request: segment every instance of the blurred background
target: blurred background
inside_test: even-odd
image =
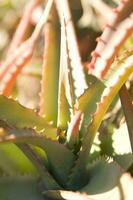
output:
[[[82,59],[85,60],[89,57],[89,53],[91,52],[91,48],[94,48],[95,43],[95,39],[100,33],[107,21],[111,20],[111,12],[109,8],[117,6],[118,0],[103,0],[105,1],[97,0],[94,1],[90,0],[74,0],[69,2],[71,2],[72,13],[76,28],[78,37],[79,39],[80,47],[82,55]],[[24,11],[24,8],[27,2],[26,0],[0,0],[0,59],[1,59],[5,56],[5,52],[10,42],[16,28],[21,18]],[[34,26],[38,19],[39,19],[42,9],[38,6],[35,10],[32,17],[31,22],[33,26]],[[87,40],[91,40],[89,44],[90,46],[86,43]],[[102,8],[107,9],[106,12],[103,12]],[[42,3],[44,2],[46,1],[42,1]]]

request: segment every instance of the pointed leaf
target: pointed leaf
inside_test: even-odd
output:
[[[88,127],[87,133],[84,137],[82,141],[82,149],[79,154],[79,157],[76,163],[76,166],[73,168],[70,181],[74,184],[75,184],[80,181],[80,177],[84,177],[84,181],[86,182],[86,175],[87,171],[86,170],[86,166],[89,161],[89,157],[91,148],[96,134],[105,114],[111,103],[113,99],[129,76],[133,71],[133,57],[132,52],[133,54],[133,49],[129,49],[131,50],[125,52],[124,56],[121,57],[120,60],[116,61],[109,72],[109,77],[108,74],[106,78],[104,81],[105,85],[108,86],[104,91],[102,95],[101,101],[97,104],[97,108],[95,113],[93,115],[92,120]],[[79,172],[79,176],[77,178],[77,171]]]
[[[70,149],[74,149],[74,151],[76,150],[76,146],[80,145],[79,144],[79,131],[81,119],[81,112],[77,112],[73,117],[69,125],[67,133],[67,145]]]
[[[63,130],[67,129],[68,123],[70,120],[70,106],[67,100],[65,92],[65,88],[64,84],[62,84],[59,90],[60,90],[59,94],[58,111],[58,118],[57,127]]]
[[[85,88],[87,88],[87,84],[85,78],[85,76],[83,70],[83,66],[82,64],[80,55],[77,41],[76,34],[74,26],[72,19],[72,17],[70,9],[69,1],[65,0],[64,1],[60,0],[57,0],[56,3],[56,4],[58,11],[60,19],[60,21],[63,15],[64,17],[64,18],[66,26],[66,32],[68,48],[68,54],[71,61],[72,75],[73,81],[74,79],[74,84],[76,91],[75,90],[76,97],[80,96],[84,91]]]
[[[56,138],[56,131],[53,129],[47,124],[46,124],[45,120],[32,110],[24,107],[21,105],[16,101],[12,99],[10,99],[0,95],[0,119],[7,121],[9,124],[16,125],[16,126],[24,128],[25,127],[32,128],[36,127],[36,129],[40,131],[41,130],[46,128],[46,130],[45,130],[47,134],[48,135],[53,137]]]
[[[16,47],[17,47],[25,40],[27,33],[30,29],[32,24],[31,23],[31,19],[32,15],[34,12],[34,11],[41,2],[40,0],[30,0],[26,5],[24,9],[23,14],[19,23],[16,30],[11,43],[9,48],[8,49],[8,55],[9,55],[13,52]]]
[[[104,88],[105,90],[105,86],[100,80],[96,80],[95,82],[90,85],[78,99],[75,105],[75,110],[82,112],[84,115],[81,129],[82,131],[82,136],[85,135],[87,125],[90,121],[92,116],[91,116],[94,111],[96,110],[97,102],[99,102],[101,98]]]
[[[93,115],[92,122],[89,124],[88,129],[88,134],[84,137],[83,144],[83,148],[84,154],[86,150],[86,155],[90,152],[87,152],[91,147],[93,141],[97,131],[101,123],[104,116],[112,101],[124,83],[128,78],[131,73],[132,73],[133,69],[133,57],[132,52],[133,54],[133,49],[128,50],[130,51],[126,51],[122,57],[120,57],[120,60],[116,61],[112,66],[112,67],[109,72],[105,78],[104,83],[107,87],[104,91],[102,95],[101,101],[97,104],[97,108],[95,113]]]
[[[105,28],[100,38],[98,38],[98,43],[95,50],[92,54],[92,60],[90,64],[89,63],[90,72],[94,75],[101,79],[103,79],[108,71],[115,57],[126,40],[132,33],[133,29],[132,10],[133,6],[133,2],[132,0],[129,0],[125,1],[120,1],[120,2],[119,6],[115,9],[113,14],[114,14],[111,21]]]
[[[2,79],[2,83],[0,86],[0,93],[6,96],[9,96],[11,92],[13,86],[16,79],[16,78],[23,68],[27,62],[31,59],[36,43],[37,40],[40,35],[40,34],[45,23],[47,22],[50,10],[53,3],[53,0],[49,0],[40,19],[35,28],[30,38],[25,41],[10,55],[2,65],[2,69],[0,73],[0,79]]]
[[[70,90],[70,86],[68,76],[68,64],[69,66],[67,51],[66,37],[65,28],[64,20],[62,18],[61,25],[61,47],[60,64],[59,82],[58,103],[58,117],[57,126],[62,129],[66,129],[70,120],[70,106],[72,107]],[[69,101],[68,101],[67,97],[68,98],[69,96]]]
[[[101,160],[94,161],[94,162],[91,167],[89,166],[88,174],[89,182],[86,186],[81,189],[82,192],[85,192],[89,194],[96,194],[105,192],[112,189],[113,188],[118,185],[120,177],[124,171],[117,163],[113,162],[109,163],[103,159],[104,160],[100,159]]]
[[[115,161],[116,162],[125,170],[127,170],[133,163],[133,155],[131,153],[127,153],[129,154],[117,155],[113,156],[113,158]]]
[[[60,45],[59,47],[60,42],[60,38],[59,29],[58,20],[55,8],[53,6],[50,14],[49,19],[50,22],[46,24],[44,31],[45,41],[44,54],[43,63],[42,80],[41,84],[40,103],[40,113],[43,117],[44,114],[46,120],[48,121],[52,121],[56,126],[57,121],[57,117],[58,93],[58,89],[59,69],[59,57]],[[51,45],[52,43],[52,47]]]

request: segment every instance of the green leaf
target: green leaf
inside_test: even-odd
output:
[[[30,129],[24,128],[26,129],[21,129],[16,127],[10,126],[6,123],[4,121],[0,121],[0,126],[4,128],[10,135],[9,136],[5,136],[0,138],[0,143],[11,142],[13,142],[20,143],[18,142],[31,144],[37,146],[38,146],[43,149],[46,153],[48,158],[49,168],[53,175],[59,183],[65,185],[67,181],[69,172],[73,165],[75,158],[75,157],[71,151],[67,149],[64,145],[61,144],[56,141],[49,139],[44,136],[37,134],[34,129]]]
[[[77,41],[75,28],[72,20],[69,20],[73,18],[72,17],[71,13],[70,6],[69,2],[66,0],[63,1],[59,0],[61,1],[56,1],[56,4],[58,11],[61,23],[64,19],[66,30],[66,36],[68,48],[68,54],[71,64],[71,72],[74,85],[75,89],[75,93],[76,97],[80,96],[84,91],[85,88],[87,88],[87,84],[85,79],[85,75],[83,69],[83,65],[81,61],[80,52],[79,53],[78,43]]]
[[[118,185],[120,177],[124,171],[117,163],[113,162],[108,163],[107,161],[103,159],[98,159],[100,160],[94,161],[91,166],[88,163],[88,184],[80,190],[83,192],[85,192],[91,195],[94,194],[102,193],[112,189],[116,186]]]
[[[44,200],[44,198],[41,193],[41,191],[38,186],[37,184],[37,180],[35,178],[28,176],[11,176],[13,177],[7,176],[9,177],[0,177],[0,196],[1,200],[18,200],[16,199],[23,200]]]
[[[77,149],[75,148],[79,146],[80,149],[80,147],[79,142],[80,144],[79,135],[79,131],[81,119],[81,112],[77,112],[73,117],[69,125],[67,132],[67,145],[69,148],[74,150],[75,153]]]
[[[5,120],[9,123],[16,125],[20,127],[32,127],[30,128],[36,127],[38,131],[45,128],[45,126],[48,126],[45,121],[44,118],[42,118],[38,115],[33,110],[26,108],[18,103],[18,102],[12,99],[5,97],[1,95],[0,96],[0,119]]]
[[[44,30],[46,32],[44,33],[45,39],[44,58],[43,65],[42,78],[41,87],[40,102],[41,100],[40,109],[40,114],[45,117],[46,121],[52,121],[55,126],[57,122],[58,96],[58,89],[59,69],[59,62],[60,40],[59,27],[58,20],[55,8],[53,6],[49,18],[49,23],[47,23]]]
[[[82,149],[79,153],[79,157],[72,171],[70,182],[74,184],[75,184],[80,181],[80,177],[83,177],[83,184],[87,182],[86,178],[87,172],[86,167],[89,161],[89,158],[91,147],[99,127],[107,110],[109,107],[113,99],[129,76],[133,71],[133,57],[132,52],[133,54],[133,49],[128,50],[130,51],[126,51],[124,55],[117,61],[114,64],[109,72],[109,77],[108,74],[104,82],[107,87],[104,91],[102,95],[101,100],[97,105],[97,107],[96,111],[93,115],[91,123],[88,126],[87,134],[84,137],[82,141]],[[78,178],[77,176],[77,172],[79,173]]]
[[[58,120],[57,124],[58,128],[63,129],[61,130],[65,130],[67,128],[68,124],[68,123],[70,120],[70,106],[67,100],[65,92],[65,87],[63,83],[60,88],[59,96],[58,109]]]
[[[91,116],[94,111],[96,110],[97,102],[99,102],[101,98],[103,90],[105,89],[105,85],[99,80],[97,79],[94,83],[90,84],[83,94],[79,97],[75,105],[75,110],[78,111],[82,112],[84,115],[84,116],[81,129],[82,133],[81,137],[82,136],[85,135],[86,131],[86,128],[91,119],[92,116]]]
[[[130,153],[126,154],[120,155],[114,155],[113,158],[124,170],[127,170],[133,163],[133,155]]]
[[[104,91],[102,95],[101,100],[97,105],[97,107],[96,111],[93,115],[91,123],[88,126],[88,132],[84,138],[83,143],[83,148],[86,152],[86,156],[89,153],[94,139],[98,129],[102,121],[105,114],[116,95],[129,76],[133,71],[133,57],[132,52],[133,54],[133,49],[128,49],[130,50],[125,51],[113,64],[107,75],[104,80],[104,83],[107,87]],[[85,154],[84,155],[86,158]]]
[[[45,129],[45,134],[53,138],[56,138],[56,130],[54,129],[49,125],[48,125],[44,119],[45,118],[40,117],[37,113],[30,109],[26,108],[18,103],[18,102],[12,99],[5,97],[1,95],[0,96],[0,119],[3,120],[7,121],[10,124],[15,125],[18,127],[25,128],[23,127],[31,128],[35,128],[35,126],[37,130],[40,131]]]
[[[64,21],[62,21],[61,24],[62,25],[61,30],[61,47],[60,64],[60,68],[59,81],[59,85],[58,102],[58,117],[57,126],[62,129],[66,129],[70,120],[70,108],[71,102],[69,103],[67,99],[67,95],[69,96],[70,102],[71,100],[70,87],[68,75],[68,65],[69,65],[67,53],[67,46],[66,41],[65,28]]]
[[[40,145],[41,141],[39,141],[44,139],[44,137],[38,134],[32,129],[25,128],[23,129],[17,128],[13,126],[8,125],[7,123],[1,120],[0,121],[0,126],[5,130],[7,131],[9,135],[6,134],[6,133],[1,136],[0,139],[0,143],[3,144],[7,143],[8,142],[16,142],[17,144],[19,147],[30,160],[32,163],[36,168],[38,172],[41,176],[42,177],[43,185],[45,185],[45,188],[51,188],[51,189],[55,188],[59,189],[60,188],[53,178],[49,173],[47,169],[47,164],[45,168],[45,164],[46,162],[43,163],[42,159],[31,149],[31,147],[26,144],[18,144],[19,143],[27,143],[29,142],[31,144],[35,142],[36,144],[32,144],[34,145],[38,145],[38,146]],[[17,174],[17,169],[16,172]]]
[[[37,175],[38,173],[33,165],[30,161],[18,147],[14,144],[1,144],[0,147],[0,168],[2,172],[2,174],[13,175],[26,173],[30,174]]]

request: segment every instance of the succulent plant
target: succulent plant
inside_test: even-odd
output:
[[[131,97],[125,83],[130,77],[133,71],[133,47],[129,48],[124,51],[119,51],[125,41],[131,34],[133,30],[132,14],[133,8],[133,4],[132,0],[122,1],[116,10],[111,24],[107,25],[101,37],[93,54],[91,63],[87,63],[88,71],[86,72],[82,63],[79,51],[77,39],[71,12],[74,4],[67,0],[48,0],[43,13],[30,38],[24,41],[24,37],[29,24],[25,26],[27,29],[21,32],[23,26],[22,20],[14,37],[11,47],[6,60],[1,64],[0,79],[0,142],[0,196],[2,200],[27,199],[37,200],[46,199],[87,200],[91,199],[90,195],[102,193],[110,190],[118,185],[121,175],[129,169],[133,163],[133,159],[132,154],[118,155],[111,149],[112,153],[108,153],[111,147],[106,142],[107,138],[105,134],[105,142],[107,145],[107,150],[104,149],[103,153],[97,151],[91,152],[98,131],[102,134],[103,132],[112,134],[113,129],[108,129],[113,126],[110,118],[105,119],[106,113],[116,105],[116,97],[119,93],[124,112],[132,148],[133,148],[132,118],[133,112]],[[31,58],[41,32],[45,36],[41,86],[39,107],[37,111],[24,107],[10,95],[17,76],[25,65]],[[28,11],[41,2],[34,0],[29,3]],[[31,14],[25,10],[28,16]],[[22,34],[19,38],[19,31]],[[80,0],[78,6],[81,7]]]

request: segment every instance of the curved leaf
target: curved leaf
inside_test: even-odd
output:
[[[34,12],[34,11],[36,8],[41,2],[40,0],[30,0],[28,4],[26,5],[24,9],[23,14],[19,23],[16,30],[11,43],[8,49],[8,55],[10,55],[13,51],[16,48],[25,40],[26,36],[26,35],[30,29],[32,24],[31,23],[31,17]]]
[[[120,57],[120,60],[116,61],[112,67],[109,72],[109,76],[105,77],[105,78],[104,82],[106,86],[108,86],[104,91],[102,95],[101,102],[98,103],[96,112],[93,115],[92,121],[89,125],[88,128],[88,132],[84,138],[83,141],[83,146],[84,156],[88,154],[90,150],[91,146],[97,131],[105,114],[113,99],[116,95],[122,86],[129,76],[133,71],[133,57],[132,52],[133,54],[133,49],[129,49],[131,50],[125,52],[124,56]],[[86,150],[86,154],[85,152]]]
[[[79,97],[75,105],[75,110],[78,111],[82,112],[84,115],[82,124],[81,128],[82,134],[81,132],[81,137],[86,134],[87,128],[87,124],[90,122],[92,115],[96,109],[97,103],[98,102],[100,101],[104,88],[105,90],[105,85],[99,80],[97,79],[96,81],[88,86],[88,89],[85,90],[83,94]]]
[[[10,96],[8,95],[10,94],[14,83],[16,79],[16,78],[21,71],[22,69],[25,65],[31,58],[33,54],[33,51],[35,47],[36,42],[40,34],[45,23],[47,22],[50,10],[53,3],[53,0],[49,0],[47,3],[43,13],[32,34],[30,38],[25,41],[16,49],[15,50],[11,55],[2,65],[2,72],[0,72],[0,76],[2,80],[2,84],[0,86],[0,93],[6,96]]]
[[[57,126],[62,129],[66,129],[70,120],[70,107],[72,103],[72,98],[70,90],[70,83],[68,75],[69,74],[68,69],[69,64],[67,52],[66,36],[65,23],[63,19],[62,18],[61,25],[61,47],[60,64],[59,82],[58,103],[58,117]]]
[[[77,112],[73,117],[69,125],[67,132],[67,145],[70,149],[74,149],[74,151],[76,151],[76,147],[78,147],[79,143],[79,131],[81,119],[81,112]]]
[[[115,161],[116,162],[125,170],[127,170],[133,163],[133,155],[130,153],[126,154],[120,155],[114,155],[113,158]]]
[[[74,79],[75,94],[77,97],[81,95],[83,92],[86,87],[87,89],[87,84],[85,79],[85,75],[83,70],[83,66],[82,64],[80,55],[77,41],[75,29],[72,19],[72,15],[71,14],[69,1],[65,0],[64,1],[60,0],[56,0],[56,4],[60,18],[63,16],[64,16],[64,18],[66,26],[66,35],[68,47],[68,53],[71,63],[72,75],[73,81]]]
[[[59,47],[60,42],[60,38],[58,20],[55,8],[53,6],[49,17],[49,21],[46,25],[44,30],[45,42],[43,64],[42,79],[41,84],[40,103],[40,114],[45,116],[46,121],[52,121],[56,126],[57,121],[57,117],[58,93],[58,89],[59,69],[59,57],[60,45]]]
[[[133,22],[131,14],[132,14],[133,8],[133,1],[131,0],[126,0],[128,1],[124,1],[120,2],[119,6],[115,9],[113,14],[114,14],[111,21],[106,27],[103,32],[101,37],[99,38],[98,39],[98,43],[95,50],[92,54],[92,60],[90,64],[89,63],[90,72],[94,75],[101,79],[103,79],[108,71],[112,63],[114,58],[119,51],[121,47],[128,37],[132,34],[133,28]]]
[[[124,171],[117,163],[113,162],[109,163],[103,159],[99,159],[101,160],[93,161],[95,162],[91,165],[93,166],[89,166],[88,175],[88,177],[89,181],[87,185],[80,190],[83,192],[85,192],[89,194],[96,194],[105,192],[113,188],[118,185],[120,177]]]
[[[56,136],[55,130],[50,127],[50,125],[46,124],[45,120],[32,110],[24,107],[21,105],[16,101],[0,95],[0,119],[3,120],[7,121],[9,124],[16,125],[16,126],[24,128],[25,127],[32,128],[36,127],[36,129],[40,131],[41,130],[46,128],[46,132],[48,135],[53,135],[54,139]],[[52,131],[52,134],[51,133]]]
[[[11,175],[22,174],[27,173],[29,174],[38,175],[38,173],[33,165],[30,161],[18,147],[14,144],[1,144],[0,147],[0,166],[1,172],[2,174]]]
[[[133,49],[129,49],[131,50],[125,52],[124,56],[114,63],[111,70],[109,72],[109,77],[108,74],[106,78],[104,81],[105,85],[108,86],[104,91],[102,95],[101,101],[97,104],[97,108],[95,113],[93,115],[91,123],[89,124],[87,133],[84,137],[82,141],[82,149],[79,154],[79,157],[72,171],[70,182],[74,184],[80,180],[80,176],[84,178],[84,183],[82,184],[86,183],[86,175],[87,173],[86,166],[89,161],[90,149],[91,151],[92,144],[98,129],[102,121],[105,114],[113,99],[116,95],[121,87],[133,71]],[[78,178],[77,176],[77,172],[79,172]]]
[[[34,131],[36,130],[25,128],[26,129],[21,129],[16,127],[10,126],[6,123],[4,121],[0,121],[0,125],[11,135],[7,136],[4,136],[0,138],[0,143],[12,142],[19,143],[26,143],[38,146],[43,149],[46,153],[48,158],[48,162],[49,166],[48,167],[51,172],[61,185],[65,185],[67,181],[69,172],[73,165],[75,158],[74,154],[63,145],[59,143],[58,142],[47,138],[41,135],[37,134],[38,133]]]

